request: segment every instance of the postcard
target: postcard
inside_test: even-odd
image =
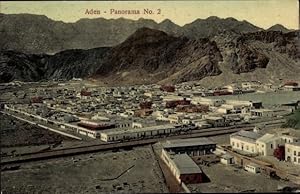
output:
[[[0,91],[1,181],[1,193],[163,193],[292,192],[300,192],[300,61],[299,0],[219,0],[133,1],[0,1]]]

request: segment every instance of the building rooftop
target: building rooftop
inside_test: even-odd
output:
[[[249,111],[254,112],[271,112],[275,110],[267,109],[253,109]]]
[[[180,174],[187,174],[202,173],[201,169],[198,166],[187,154],[179,154],[177,155],[171,156],[173,159],[174,163],[175,163],[178,170],[179,170]]]
[[[217,144],[207,138],[188,138],[190,139],[185,139],[169,140],[162,146],[165,148],[170,148],[183,147],[187,147],[203,145]]]
[[[240,131],[239,131],[229,136],[231,137],[235,137],[233,138],[240,137],[244,139],[250,139],[255,141],[263,135],[254,132],[242,130]]]
[[[267,142],[280,138],[281,137],[275,136],[277,135],[266,133],[268,134],[266,134],[256,140],[258,141],[266,143]]]
[[[147,127],[141,128],[118,128],[102,132],[105,133],[108,135],[114,135],[128,133],[140,132],[153,131],[169,129],[171,129],[175,128],[175,126],[170,124],[165,124],[167,125],[160,125]]]
[[[205,119],[212,120],[223,120],[224,118],[223,117],[213,116],[209,116]]]
[[[232,159],[233,157],[233,156],[227,153],[223,155],[220,157],[227,160],[229,159]]]
[[[300,142],[289,142],[291,143],[286,143],[286,145],[289,144],[295,146],[300,147]]]

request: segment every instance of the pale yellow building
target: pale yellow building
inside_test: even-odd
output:
[[[285,146],[285,159],[287,162],[291,162],[295,164],[300,165],[300,142],[294,142],[292,143],[286,143]]]

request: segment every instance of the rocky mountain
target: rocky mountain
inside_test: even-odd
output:
[[[201,79],[206,76],[217,75],[221,73],[218,67],[218,63],[223,59],[216,44],[208,39],[193,40],[185,37],[176,37],[169,35],[164,32],[147,28],[139,29],[121,44],[111,48],[100,48],[85,50],[69,50],[58,53],[54,55],[42,55],[25,54],[14,51],[1,51],[0,62],[1,82],[6,82],[14,80],[31,81],[37,81],[43,79],[70,79],[74,77],[91,77],[103,80],[108,80],[109,84],[120,83],[126,84],[153,83],[174,76],[173,82],[180,82]]]
[[[280,24],[275,24],[277,25],[274,25],[267,29],[267,31],[280,31],[284,33],[286,33],[292,31],[292,30],[287,29],[287,28]]]
[[[14,80],[25,81],[36,81],[58,79],[71,79],[74,77],[78,78],[81,77],[87,77],[93,74],[98,68],[104,55],[111,48],[99,48],[87,50],[71,50],[63,51],[54,55],[36,54],[25,54],[20,52],[12,51],[0,51],[0,83],[9,82]]]
[[[0,14],[0,43],[1,50],[13,50],[31,54],[44,53],[51,54],[65,50],[74,49],[89,49],[99,47],[109,47],[118,45],[138,29],[144,27],[160,30],[172,35],[180,36],[184,35],[190,38],[209,38],[228,31],[232,34],[237,34],[257,31],[262,29],[253,25],[246,21],[239,21],[233,18],[222,19],[214,16],[206,19],[198,19],[193,22],[182,27],[175,24],[170,20],[166,19],[160,23],[147,19],[131,20],[122,18],[116,19],[106,19],[102,18],[90,19],[81,19],[73,23],[65,23],[61,21],[54,21],[43,15],[21,14]]]
[[[224,34],[220,37],[214,39],[217,43],[223,57],[223,61],[218,65],[222,73],[212,78],[207,77],[198,82],[208,87],[215,86],[222,86],[225,84],[229,84],[233,82],[250,81],[259,81],[267,83],[282,84],[282,80],[291,80],[300,81],[300,30],[285,33],[278,31],[262,31],[243,34],[234,38]]]
[[[168,35],[164,32],[147,28],[142,28],[138,30],[125,41],[121,44],[111,49],[107,56],[107,60],[103,64],[96,73],[97,77],[106,78],[111,82],[122,83],[152,83],[166,79],[181,71],[185,72],[178,74],[172,82],[174,83],[200,79],[207,76],[217,75],[221,73],[218,67],[218,62],[223,59],[215,42],[213,42],[206,38],[204,39],[195,40],[184,37],[176,37]]]
[[[198,19],[191,23],[181,27],[168,20],[157,23],[152,20],[140,19],[136,21],[124,19],[108,20],[103,18],[91,19],[82,19],[74,23],[66,23],[54,21],[46,17],[27,14],[11,15],[0,14],[0,32],[1,36],[0,43],[0,82],[8,82],[13,80],[30,81],[36,81],[54,79],[70,79],[74,77],[89,78],[95,78],[111,85],[126,84],[173,83],[192,81],[199,81],[204,84],[219,85],[242,79],[263,80],[269,82],[280,78],[293,79],[299,78],[300,71],[299,30],[285,33],[281,30],[263,30],[245,21],[238,21],[232,18],[221,19],[216,17],[210,17],[204,20]],[[59,51],[55,54],[48,54]]]
[[[42,55],[23,54],[23,53],[12,51],[0,51],[0,81],[1,83],[15,80],[26,81],[37,81],[41,79],[41,75],[42,75],[44,71],[43,67],[40,62],[43,57]]]
[[[190,37],[198,38],[209,37],[213,37],[220,34],[225,33],[229,33],[233,35],[236,34],[246,33],[251,32],[255,32],[263,29],[260,28],[244,20],[245,21],[239,21],[233,18],[229,18],[223,19],[220,18],[215,16],[211,16],[206,19],[198,19],[191,23],[184,26],[183,27],[184,34]]]
[[[299,58],[299,31],[284,33],[277,31],[262,31],[231,36],[225,33],[217,37],[213,40],[206,38],[195,39],[182,36],[178,37],[170,35],[162,31],[146,28],[140,28],[119,45],[112,47],[102,47],[84,50],[80,49],[69,50],[63,51],[53,55],[39,54],[26,54],[14,51],[0,51],[0,62],[1,82],[6,82],[14,80],[29,81],[36,81],[44,79],[70,79],[74,77],[91,78],[97,79],[112,85],[123,84],[175,83],[191,81],[205,80],[212,77],[217,80],[221,77],[226,80],[230,76],[254,74],[268,70],[268,74],[283,76],[297,77],[300,71]],[[261,77],[258,76],[254,79],[266,78],[262,72]]]

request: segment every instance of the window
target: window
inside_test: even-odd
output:
[[[273,144],[269,145],[271,146],[271,149],[273,149]]]
[[[288,147],[287,152],[290,152],[290,149]]]
[[[294,155],[296,156],[296,151],[294,151]]]
[[[232,146],[236,145],[234,144],[236,143],[232,142]]]
[[[298,152],[298,156],[300,156],[300,152]]]
[[[247,144],[246,149],[247,150],[249,150],[249,146]]]
[[[239,143],[237,143],[237,147],[239,147]]]
[[[295,156],[294,158],[294,162],[296,162],[297,161]]]

